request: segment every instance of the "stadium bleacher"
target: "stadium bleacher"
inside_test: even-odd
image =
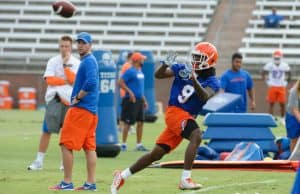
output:
[[[244,58],[245,68],[255,75],[259,75],[260,71],[265,63],[269,62],[271,60],[272,52],[278,48],[282,49],[284,54],[284,60],[291,65],[293,76],[295,76],[300,73],[299,62],[300,64],[300,53],[298,49],[300,45],[299,36],[300,38],[300,1],[296,0],[256,0],[256,9],[252,11],[253,18],[249,22],[248,28],[245,31],[245,36],[242,40],[242,47],[238,50],[242,53]],[[284,21],[281,22],[279,28],[264,28],[264,23],[263,16],[270,14],[273,7],[277,8],[277,13],[285,17]]]
[[[125,49],[133,50],[144,49],[152,50],[156,56],[160,56],[171,49],[177,50],[181,56],[186,56],[193,45],[203,39],[213,14],[218,3],[218,0],[175,0],[171,1],[163,0],[152,0],[140,2],[127,0],[104,0],[100,1],[88,0],[71,0],[78,8],[77,16],[67,19],[56,16],[51,7],[53,0],[26,0],[22,1],[16,0],[4,0],[0,2],[0,68],[2,72],[13,72],[40,73],[44,71],[45,64],[48,58],[57,54],[57,40],[63,34],[69,34],[74,35],[80,31],[87,31],[94,35],[94,48],[109,49],[116,55],[120,50]]]

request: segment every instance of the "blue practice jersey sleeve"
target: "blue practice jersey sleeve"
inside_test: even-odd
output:
[[[89,92],[93,90],[97,85],[98,76],[97,71],[94,70],[97,69],[97,64],[93,63],[92,60],[88,59],[86,65],[86,78],[87,78],[84,84],[82,89],[87,92]]]
[[[247,74],[247,90],[249,90],[253,88],[253,81],[250,75],[249,74],[248,72]]]

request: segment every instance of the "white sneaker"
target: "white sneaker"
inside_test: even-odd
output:
[[[285,120],[285,118],[284,117],[280,117],[279,119],[282,125],[285,126],[286,125]]]
[[[184,190],[196,190],[202,188],[202,185],[200,184],[194,183],[191,178],[186,178],[188,179],[184,179],[180,181],[179,185],[179,189]]]
[[[27,168],[27,170],[42,170],[43,168],[43,163],[37,160],[33,161]]]
[[[131,126],[129,130],[129,134],[136,134],[136,129],[135,128]]]
[[[64,167],[62,161],[59,168],[60,171],[64,171]]]
[[[113,183],[112,181],[111,190],[111,194],[117,194],[117,192],[124,183],[126,181],[122,178],[121,173],[121,171],[116,171],[114,174]]]

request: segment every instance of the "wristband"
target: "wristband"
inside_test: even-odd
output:
[[[75,97],[76,100],[80,101],[82,99],[78,98],[78,96],[77,94]]]

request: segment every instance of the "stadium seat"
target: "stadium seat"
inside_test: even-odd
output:
[[[94,43],[94,50],[99,48],[111,50],[115,56],[123,49],[134,50],[150,50],[156,55],[161,56],[169,50],[174,48],[182,56],[186,56],[190,48],[197,42],[202,40],[216,8],[219,0],[203,1],[188,0],[184,1],[178,0],[170,1],[164,0],[160,1],[152,0],[144,2],[139,2],[127,0],[105,0],[101,1],[85,0],[73,0],[72,2],[77,6],[80,11],[74,17],[66,19],[58,16],[52,11],[51,4],[54,2],[50,0],[40,1],[36,0],[12,1],[5,0],[0,2],[0,41],[2,46],[0,50],[0,58],[10,55],[23,56],[23,64],[17,63],[13,65],[18,66],[32,66],[45,65],[49,56],[54,56],[57,52],[57,39],[63,34],[69,34],[73,36],[80,31],[88,31],[93,35]],[[5,65],[5,71],[10,71],[10,65],[14,63],[14,59],[6,58],[6,60],[0,60],[0,66]],[[39,55],[49,55],[41,62]]]

